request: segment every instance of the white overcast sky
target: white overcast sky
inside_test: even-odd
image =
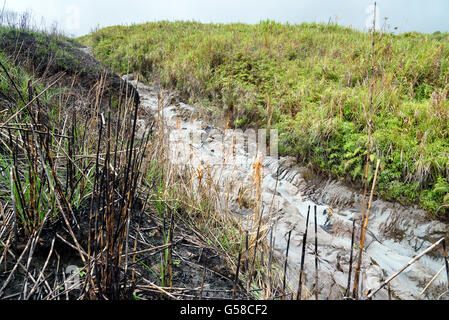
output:
[[[226,23],[231,22],[256,23],[268,19],[280,22],[298,23],[305,22],[328,22],[330,18],[342,25],[363,29],[369,24],[370,12],[369,6],[374,4],[374,0],[183,0],[40,0],[6,0],[6,8],[15,11],[31,11],[36,18],[44,17],[47,22],[57,22],[60,28],[68,34],[78,36],[88,33],[97,26],[102,27],[114,25],[138,23],[163,20],[193,20],[203,22],[219,22]],[[379,23],[383,26],[386,16],[392,29],[397,26],[398,32],[415,31],[430,33],[436,31],[449,31],[449,0],[377,0],[379,12]],[[2,5],[5,0],[0,0]]]

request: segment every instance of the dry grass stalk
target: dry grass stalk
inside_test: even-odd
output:
[[[369,220],[370,212],[377,180],[380,164],[380,160],[378,160],[375,173],[371,191],[370,197],[366,214],[361,231],[361,237],[359,249],[359,255],[358,262],[356,268],[356,275],[354,281],[354,286],[353,297],[358,300],[358,281],[360,273],[362,259],[365,242],[366,233]]]
[[[361,225],[365,222],[366,208],[366,199],[368,190],[369,178],[370,159],[371,155],[372,131],[373,105],[375,84],[374,73],[375,55],[376,33],[376,14],[377,4],[375,1],[374,8],[374,12],[372,34],[373,34],[372,43],[371,64],[370,87],[370,111],[368,116],[367,114],[368,140],[367,153],[366,157],[365,176],[364,190],[363,197],[362,210]],[[353,297],[356,298],[358,297],[359,274],[360,270],[361,259],[361,255],[359,255],[356,270],[354,281],[353,292]],[[360,239],[362,237],[363,229],[361,229]]]

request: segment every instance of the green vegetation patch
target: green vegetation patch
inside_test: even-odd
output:
[[[265,21],[256,25],[234,24],[204,24],[193,22],[162,22],[104,28],[78,40],[93,48],[96,57],[117,72],[126,73],[130,70],[139,72],[149,79],[159,79],[167,88],[175,88],[195,101],[229,114],[233,125],[241,127],[270,127],[280,129],[282,154],[297,156],[299,160],[336,177],[356,183],[362,183],[368,138],[367,119],[370,102],[369,82],[371,77],[375,80],[372,160],[380,159],[382,164],[379,178],[377,194],[387,199],[400,201],[406,204],[417,204],[434,214],[439,213],[441,217],[448,213],[449,191],[445,187],[449,182],[449,104],[448,100],[449,58],[449,35],[443,32],[430,35],[415,33],[398,34],[378,33],[375,53],[374,74],[371,67],[371,35],[335,25],[313,24],[291,25]]]

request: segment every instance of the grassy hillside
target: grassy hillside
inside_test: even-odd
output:
[[[363,179],[368,137],[367,120],[369,108],[371,65],[371,35],[335,25],[306,24],[298,25],[285,25],[267,21],[256,25],[233,24],[229,25],[188,22],[162,22],[131,26],[112,27],[100,30],[80,39],[82,43],[92,47],[97,57],[116,72],[138,71],[149,79],[160,79],[164,86],[177,89],[194,101],[228,114],[233,125],[240,127],[256,126],[278,128],[280,132],[282,153],[292,155],[326,173],[359,184]],[[431,213],[439,212],[442,217],[449,211],[444,205],[449,203],[449,103],[447,99],[449,72],[449,35],[440,33],[429,35],[410,33],[399,35],[377,34],[374,72],[373,77],[375,81],[372,162],[381,159],[381,169],[377,188],[378,196],[407,203],[417,203]]]
[[[124,87],[124,82],[115,74],[86,52],[87,48],[82,47],[77,41],[58,34],[50,34],[26,28],[20,29],[9,26],[4,26],[0,28],[0,47],[2,53],[12,58],[14,64],[18,65],[40,78],[45,79],[64,74],[64,78],[59,81],[69,87],[73,86],[79,89],[86,89],[91,91],[97,82],[103,77],[105,81],[105,86],[108,92],[117,95],[119,90]]]

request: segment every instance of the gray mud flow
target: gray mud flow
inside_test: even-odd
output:
[[[363,199],[362,190],[352,190],[338,181],[314,177],[308,168],[297,166],[294,158],[263,156],[251,153],[249,148],[235,148],[232,141],[245,140],[245,133],[238,131],[229,131],[213,127],[199,119],[196,107],[182,103],[173,103],[166,98],[161,111],[158,102],[158,91],[153,87],[131,81],[140,94],[141,105],[145,112],[164,122],[165,134],[173,132],[186,132],[195,138],[177,140],[171,160],[176,164],[196,169],[207,168],[222,196],[216,205],[222,213],[240,216],[244,225],[253,211],[241,203],[241,194],[247,191],[248,197],[252,195],[254,162],[261,161],[263,174],[261,193],[263,212],[272,227],[274,239],[274,252],[280,260],[284,259],[286,254],[288,233],[292,230],[288,261],[287,279],[291,291],[296,293],[301,262],[303,235],[305,231],[308,208],[317,206],[319,274],[319,299],[342,299],[348,283],[348,278],[353,220],[359,221]],[[448,226],[441,222],[430,220],[423,210],[375,199],[372,206],[361,270],[360,292],[364,294],[376,288],[385,280],[406,265],[409,261],[448,233]],[[444,265],[441,249],[422,258],[391,282],[392,296],[397,299],[416,299],[427,284]],[[305,285],[311,293],[315,286],[314,219],[311,213],[305,259]],[[447,280],[445,272],[441,272],[422,298],[427,299],[446,299]],[[150,119],[140,118],[138,125],[142,133],[150,123]],[[388,299],[387,289],[381,289],[373,299]],[[190,150],[194,155],[180,162],[179,158],[184,150]],[[223,166],[223,156],[230,149],[232,153]],[[354,249],[354,271],[358,252],[357,245]],[[356,244],[358,244],[360,231],[359,226],[356,231]]]

